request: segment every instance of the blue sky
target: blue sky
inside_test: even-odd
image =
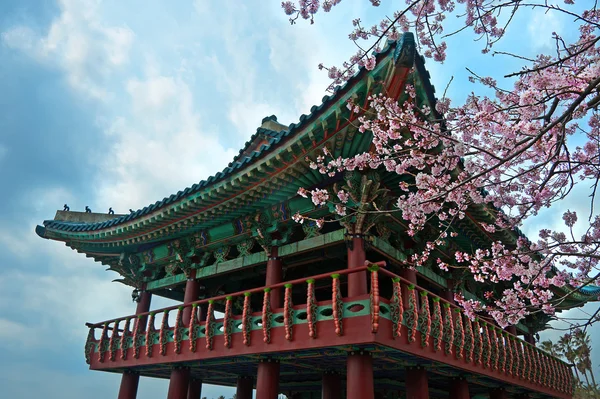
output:
[[[56,243],[37,238],[33,227],[52,216],[66,202],[76,211],[88,205],[95,211],[138,209],[203,179],[222,169],[259,125],[262,117],[276,113],[281,123],[290,124],[320,102],[329,80],[316,67],[319,62],[339,64],[356,50],[346,37],[356,16],[373,23],[386,9],[372,9],[366,1],[344,1],[332,14],[320,15],[315,25],[303,23],[291,27],[278,2],[236,2],[182,1],[169,5],[160,1],[4,0],[0,4],[0,185],[2,192],[0,223],[0,382],[7,397],[86,398],[116,397],[120,376],[86,370],[82,349],[87,332],[83,323],[129,314],[134,310],[128,287],[109,282],[115,277],[98,264]],[[448,95],[459,101],[472,89],[465,79],[465,64],[487,75],[511,71],[511,65],[500,59],[492,65],[460,43],[450,44],[448,61],[443,66],[426,63],[439,93],[453,74],[455,78]],[[550,32],[568,28],[565,20],[541,14],[523,16],[505,46],[525,52],[538,51],[550,46]],[[139,398],[166,398],[167,381],[141,379]],[[231,395],[231,390],[205,386],[204,396]],[[168,302],[155,299],[153,307],[161,307]]]

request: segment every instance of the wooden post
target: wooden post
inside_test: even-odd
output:
[[[468,383],[466,379],[461,377],[462,378],[453,379],[450,388],[450,394],[449,399],[470,399],[469,388]]]
[[[407,268],[400,269],[400,276],[409,281],[410,284],[417,285],[417,274],[416,270],[411,269]],[[409,304],[409,299],[410,293],[407,285],[403,280],[401,283],[401,290],[404,308],[408,310]],[[417,301],[417,308],[418,306],[418,299]]]
[[[374,384],[372,358],[370,354],[363,352],[351,352],[347,358],[347,374],[346,378],[347,382],[347,399],[374,399]]]
[[[428,380],[427,373],[425,369],[417,367],[411,367],[406,369],[406,399],[429,399]]]
[[[277,399],[279,392],[279,377],[280,365],[278,361],[273,359],[263,359],[259,362],[258,367],[256,389],[256,397],[263,399]]]
[[[249,376],[239,376],[237,380],[236,395],[236,399],[252,399],[253,387],[253,379]]]
[[[201,397],[202,385],[202,380],[196,379],[194,378],[189,380],[187,399],[200,399]]]
[[[341,380],[339,374],[332,372],[325,372],[322,376],[322,386],[321,399],[341,399],[341,392],[342,388],[341,385]]]
[[[121,383],[118,395],[118,399],[136,399],[137,393],[139,382],[139,373],[131,370],[126,370],[122,376]]]
[[[359,235],[351,235],[347,243],[348,247],[347,254],[348,257],[347,262],[347,267],[350,269],[365,266],[366,256],[364,245],[364,238]],[[363,295],[368,293],[367,288],[367,276],[366,272],[360,272],[356,273],[348,274],[348,297],[352,298],[353,297]]]
[[[189,368],[185,367],[175,367],[172,371],[170,376],[170,380],[167,399],[187,399],[188,393],[189,382],[190,372]]]
[[[277,284],[282,282],[282,275],[283,271],[281,258],[278,257],[278,248],[274,246],[271,250],[271,253],[268,259],[266,269],[266,278],[265,285],[269,286],[270,285]],[[280,308],[283,306],[282,298],[282,293],[281,288],[277,288],[270,291],[270,295],[271,309]]]
[[[199,282],[196,279],[196,270],[192,270],[191,273],[190,278],[187,279],[186,284],[183,304],[188,304],[197,300],[199,296],[200,286]],[[187,326],[190,320],[192,312],[192,307],[188,306],[183,309],[182,320],[183,325]]]
[[[136,399],[139,383],[139,373],[132,371],[125,371],[122,376],[118,397],[118,399]],[[146,291],[144,285],[139,295],[139,300],[136,307],[136,314],[147,313],[150,309],[152,293]],[[147,320],[147,316],[143,316],[138,321],[141,331],[145,331]]]

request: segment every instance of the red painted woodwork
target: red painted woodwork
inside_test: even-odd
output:
[[[282,279],[282,263],[281,258],[278,257],[278,251],[277,247],[272,247],[270,256],[268,259],[266,269],[266,280],[265,285],[268,286],[281,283]],[[275,288],[270,291],[270,299],[271,309],[281,308],[283,304],[282,299],[282,288]]]
[[[187,395],[187,399],[199,399],[201,398],[202,386],[202,381],[197,379],[190,379],[189,382]]]
[[[526,342],[534,346],[536,345],[536,342],[534,336],[531,334],[525,334],[524,337],[525,342]]]
[[[189,368],[181,367],[175,367],[171,372],[168,394],[167,399],[187,399],[189,382],[190,376],[190,372]]]
[[[406,371],[406,379],[405,383],[406,389],[406,399],[429,399],[429,394],[427,373],[425,369],[419,368],[408,368]]]
[[[144,313],[147,313],[150,309],[152,295],[151,292],[146,291],[143,289],[139,295],[139,300],[136,307],[136,315]],[[147,314],[139,319],[140,327],[140,331],[144,331],[147,323]]]
[[[515,326],[509,326],[505,328],[505,329],[508,333],[514,336],[518,335],[517,334],[517,330]]]
[[[341,397],[342,386],[341,385],[341,379],[339,374],[330,372],[328,372],[323,374],[322,379],[322,386],[321,399],[340,399]]]
[[[496,388],[498,389],[490,389],[489,394],[489,398],[492,399],[508,399],[508,396],[507,391],[501,388]]]
[[[271,359],[267,359],[259,361],[258,367],[256,389],[256,397],[262,399],[277,399],[279,392],[279,376],[280,366],[279,362]]]
[[[252,399],[253,387],[253,381],[252,377],[246,376],[240,376],[237,380],[236,395],[236,399]]]
[[[347,261],[347,267],[351,269],[360,267],[364,267],[366,259],[366,255],[364,247],[364,238],[361,236],[352,236],[347,251],[348,256]],[[365,294],[367,293],[367,276],[366,272],[359,272],[348,275],[348,297],[353,297]]]
[[[508,370],[485,368],[479,363],[465,356],[458,358],[454,348],[448,353],[444,351],[436,351],[429,338],[429,345],[423,347],[421,343],[421,334],[417,331],[415,342],[408,342],[408,329],[404,326],[400,327],[401,336],[393,336],[394,324],[388,317],[380,317],[378,334],[372,334],[369,314],[362,316],[350,316],[344,319],[344,333],[341,337],[336,334],[334,320],[323,320],[319,322],[319,333],[316,339],[309,337],[308,323],[293,324],[294,337],[291,341],[286,339],[286,330],[282,325],[270,329],[270,341],[266,344],[262,339],[262,331],[258,329],[249,331],[250,345],[243,345],[243,333],[232,333],[231,338],[231,348],[225,348],[223,334],[215,335],[211,349],[200,346],[196,352],[191,351],[188,345],[182,345],[180,354],[174,352],[174,342],[165,342],[165,355],[158,356],[160,344],[153,345],[154,356],[150,357],[142,350],[137,360],[132,354],[133,349],[128,349],[125,358],[118,357],[112,361],[108,361],[108,352],[101,352],[106,355],[104,361],[100,360],[101,354],[97,352],[89,353],[90,369],[100,370],[131,369],[147,365],[169,364],[235,356],[259,355],[263,356],[283,352],[346,345],[380,345],[395,349],[407,354],[431,360],[467,372],[489,377],[508,385],[519,386],[525,389],[564,399],[572,397],[570,389],[572,379],[565,364],[554,358],[545,355],[535,348],[514,337],[511,341],[513,346],[511,350],[513,363],[522,363],[518,368],[526,369],[523,364],[525,356],[531,357],[533,353],[542,357],[547,364],[548,384],[531,380],[532,376],[524,375],[513,376]],[[409,282],[384,269],[379,269],[381,285],[387,284],[386,276],[398,279],[401,287]],[[342,270],[339,274],[343,275],[366,271],[366,267]],[[369,294],[349,299],[345,297],[344,302],[369,299]],[[314,280],[331,279],[331,273],[315,276]],[[388,298],[380,298],[381,304],[389,308],[390,302]],[[306,305],[292,306],[296,312],[306,310]],[[305,285],[306,279],[292,281],[288,283]],[[478,324],[487,328],[496,328],[481,320]],[[105,329],[104,322],[89,326]],[[232,316],[233,323],[239,323],[241,316]],[[329,300],[317,303],[319,306],[332,304]],[[223,302],[224,297],[218,297],[210,300]],[[204,304],[209,300],[202,300],[194,302],[200,305]],[[417,287],[412,291],[423,292],[423,288]],[[98,339],[92,337],[90,343],[98,343]],[[255,292],[262,292],[264,288],[249,290]],[[253,317],[260,316],[260,312],[253,312]],[[449,311],[453,311],[457,307],[450,305]],[[242,292],[231,296],[242,296]],[[115,320],[106,322],[113,325]],[[440,303],[448,303],[441,298]],[[523,351],[525,347],[527,351],[528,355]],[[435,297],[431,292],[428,296]],[[105,344],[109,338],[104,338]]]
[[[463,378],[456,378],[458,379],[453,379],[450,388],[450,394],[449,399],[470,399],[469,386],[467,380]]]
[[[372,358],[368,353],[358,352],[350,353],[347,358],[347,373],[346,377],[347,383],[346,389],[347,393],[347,399],[374,399],[374,388],[373,371]]]
[[[130,371],[125,371],[122,376],[122,378],[118,396],[118,399],[136,399],[137,393],[139,382],[139,373]]]
[[[186,282],[184,297],[184,304],[188,304],[197,300],[199,296],[200,288],[200,283],[195,279],[196,271],[192,270],[190,278]],[[188,325],[191,317],[192,307],[188,306],[183,309],[182,323],[186,326]]]

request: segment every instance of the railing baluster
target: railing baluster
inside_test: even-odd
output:
[[[214,300],[209,300],[209,303],[206,318],[205,327],[206,349],[211,350],[213,349],[214,333]]]
[[[433,346],[435,351],[437,352],[441,351],[442,340],[443,332],[443,323],[441,310],[440,299],[439,297],[433,297],[433,313],[431,334],[433,339]]]
[[[182,330],[182,319],[184,306],[179,306],[176,316],[176,319],[173,332],[174,344],[174,353],[178,354],[181,352]]]
[[[525,345],[521,342],[518,343],[518,344],[520,359],[520,378],[524,380],[527,380],[527,357],[525,351]]]
[[[492,370],[497,371],[498,369],[498,358],[499,360],[498,351],[498,339],[496,331],[496,327],[492,325],[490,325],[491,333],[490,337],[491,349],[491,359],[490,363],[491,363]]]
[[[284,320],[285,336],[286,340],[291,341],[293,337],[293,328],[294,312],[292,300],[292,284],[285,284],[284,307]],[[343,303],[340,305],[343,306]]]
[[[121,337],[120,344],[121,356],[120,356],[122,360],[126,360],[127,356],[127,340],[128,336],[130,333],[129,329],[130,325],[131,317],[127,317],[125,320],[125,323]]]
[[[507,374],[512,376],[513,374],[512,366],[513,364],[512,338],[512,334],[508,333],[507,333],[505,342],[506,348],[506,366],[505,370]]]
[[[455,354],[458,359],[462,358],[462,354],[464,342],[464,329],[463,325],[461,312],[459,308],[455,308],[456,315],[455,319],[454,340]]]
[[[449,303],[444,303],[445,314],[444,327],[443,327],[445,347],[445,354],[450,356],[452,349],[452,344],[454,337],[454,324],[452,312],[451,308]]]
[[[306,280],[307,284],[307,317],[309,333],[309,336],[314,339],[317,338],[317,328],[316,324],[317,314],[317,307],[315,297],[314,286],[315,280],[313,279]]]
[[[472,322],[465,314],[464,321],[465,319],[465,335],[464,350],[465,360],[469,363],[473,363],[473,352],[474,340]]]
[[[340,274],[332,274],[332,308],[333,314],[334,324],[336,335],[341,336],[343,333],[343,303],[341,295],[340,284]],[[287,335],[287,329],[286,331],[286,337]]]
[[[263,342],[270,343],[271,316],[272,316],[270,301],[270,294],[271,289],[265,287],[263,297],[262,322],[263,338]]]
[[[167,336],[168,322],[169,310],[166,310],[163,312],[163,316],[159,333],[159,350],[161,355],[164,356],[166,355],[167,339],[166,334]]]
[[[482,325],[482,341],[483,363],[483,367],[490,369],[491,367],[490,361],[491,359],[491,347],[489,333],[488,329],[488,325],[485,321]]]
[[[199,326],[197,322],[198,308],[198,304],[194,303],[192,306],[188,328],[189,349],[193,353],[195,353],[197,349],[197,331]]]
[[[231,347],[231,342],[232,310],[232,302],[233,296],[226,296],[226,302],[225,311],[223,321],[224,345],[227,349]]]
[[[418,317],[417,303],[415,286],[411,284],[408,287],[408,306],[407,313],[405,318],[408,331],[408,341],[412,343],[416,340],[416,336]]]
[[[109,359],[110,361],[114,361],[116,357],[116,351],[117,339],[119,338],[119,334],[118,333],[120,320],[116,320],[113,324],[113,328],[110,339],[109,340]]]
[[[429,300],[426,291],[420,291],[421,300],[421,304],[419,312],[418,324],[419,330],[421,333],[421,346],[425,347],[429,345],[429,338],[431,330],[431,317],[429,304]]]
[[[372,329],[371,330],[372,333],[378,333],[379,321],[380,301],[379,290],[378,273],[379,267],[375,265],[371,265],[368,269],[371,273],[371,290],[370,294],[371,324]]]
[[[104,363],[105,343],[107,338],[108,322],[105,322],[103,326],[99,343],[98,354],[98,358],[100,363]]]
[[[483,354],[482,345],[482,335],[480,323],[478,318],[476,318],[474,324],[474,361],[475,365],[483,364],[482,359]]]
[[[90,327],[88,333],[88,335],[86,339],[86,343],[84,348],[85,352],[85,359],[87,365],[91,364],[91,357],[93,352],[95,337],[95,329],[94,327]]]
[[[244,304],[242,318],[242,326],[243,342],[246,346],[250,346],[251,340],[250,335],[251,327],[252,329],[251,322],[251,317],[252,312],[250,306],[250,300],[251,292],[244,292]]]
[[[155,319],[155,312],[151,312],[148,320],[148,324],[146,330],[146,356],[148,357],[152,357],[153,352],[153,348],[155,333],[156,330],[154,325]]]
[[[401,330],[403,318],[403,313],[404,313],[402,296],[401,291],[400,278],[396,277],[392,278],[393,288],[393,294],[390,306],[391,310],[391,315],[393,326],[393,332],[392,336],[395,340],[395,338],[401,336]]]
[[[133,333],[133,348],[134,358],[137,359],[139,358],[140,348],[140,343],[141,337],[139,333],[141,321],[142,316],[140,314],[135,320],[134,324]]]

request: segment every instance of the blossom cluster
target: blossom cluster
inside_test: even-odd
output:
[[[471,318],[484,311],[502,326],[514,324],[535,311],[553,315],[566,301],[557,292],[576,292],[575,287],[597,283],[600,254],[600,215],[595,214],[593,206],[600,175],[600,117],[597,110],[600,103],[600,11],[595,8],[579,13],[579,38],[571,44],[555,34],[556,54],[542,54],[526,62],[523,69],[511,75],[511,86],[506,88],[490,77],[473,75],[471,79],[493,94],[486,96],[471,94],[463,105],[453,106],[446,97],[433,104],[419,101],[414,87],[406,85],[407,100],[401,103],[383,94],[370,95],[365,106],[349,101],[348,107],[358,118],[358,131],[373,133],[373,150],[350,157],[334,157],[326,149],[309,166],[330,177],[345,171],[383,170],[402,176],[394,209],[406,223],[409,236],[416,236],[428,225],[435,223],[440,236],[423,244],[423,248],[408,259],[409,267],[434,263],[443,270],[458,269],[468,271],[478,283],[502,288],[486,291],[482,303],[456,297]],[[507,26],[500,23],[500,12],[509,9],[515,12],[524,5],[473,0],[407,0],[405,8],[370,28],[364,27],[359,19],[354,20],[350,41],[374,40],[373,49],[384,39],[396,39],[401,31],[414,30],[424,55],[442,63],[447,47],[442,38],[446,17],[455,14],[464,19],[464,26],[483,39],[485,54],[504,36]],[[539,212],[571,197],[574,187],[583,183],[590,187],[590,215],[585,222],[569,209],[562,217],[563,228],[542,228],[536,242],[520,237],[516,229]],[[456,252],[453,259],[432,259],[437,249],[456,233],[453,226],[466,217],[489,238],[489,247]],[[343,67],[326,67],[334,85],[351,77],[357,67],[374,68],[376,59],[361,48]],[[333,204],[338,217],[345,217],[349,212],[347,193],[300,189],[299,194],[310,197],[317,206]],[[319,9],[319,2],[300,1],[298,5],[286,1],[283,6],[289,15],[296,13],[310,20]],[[566,12],[558,6],[534,0],[530,3],[551,12]],[[478,221],[469,215],[475,209],[484,210],[489,217]],[[323,10],[328,11],[340,1],[323,2]],[[585,224],[584,233],[577,236],[575,226]]]

